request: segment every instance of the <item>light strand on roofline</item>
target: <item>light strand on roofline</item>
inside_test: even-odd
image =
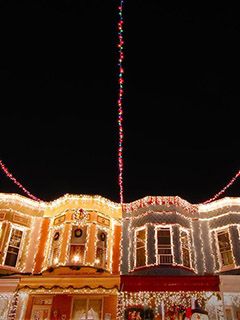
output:
[[[240,169],[235,175],[224,188],[223,188],[211,198],[208,200],[202,203],[202,204],[206,204],[211,202],[215,200],[227,190],[237,179],[240,175]]]
[[[18,181],[17,180],[9,171],[8,169],[4,164],[0,158],[0,166],[2,170],[8,178],[14,182],[20,189],[22,189],[23,192],[28,195],[28,197],[32,198],[34,200],[38,201],[42,201],[42,200],[38,198],[33,195]]]

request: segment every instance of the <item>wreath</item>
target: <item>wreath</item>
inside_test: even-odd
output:
[[[103,232],[102,231],[99,235],[99,240],[104,241],[106,240],[106,234]]]
[[[76,230],[75,228],[74,234],[76,238],[80,238],[81,237],[83,232],[81,228],[77,228]]]

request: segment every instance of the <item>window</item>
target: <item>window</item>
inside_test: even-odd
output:
[[[161,228],[157,230],[157,242],[158,264],[172,264],[172,258],[171,241],[170,228]]]
[[[223,230],[225,231],[218,232],[217,235],[219,249],[221,257],[222,266],[232,265],[233,263],[233,259],[231,247],[229,235],[227,230]]]
[[[72,264],[83,264],[84,262],[84,257],[86,241],[87,227],[85,226],[80,226],[82,227],[77,226],[73,226],[72,230],[70,246],[70,251],[69,262]]]
[[[20,248],[23,233],[24,232],[20,230],[15,228],[12,228],[9,242],[7,252],[5,261],[5,265],[14,267],[16,266]]]
[[[60,247],[60,231],[56,230],[55,230],[53,235],[52,244],[52,254],[51,261],[52,265],[56,265],[59,261]]]
[[[142,230],[137,230],[135,235],[136,251],[136,267],[146,266],[146,250],[145,246],[146,238],[146,229],[140,229]]]
[[[98,230],[97,234],[96,253],[95,263],[98,267],[105,268],[107,267],[107,234],[106,232],[102,230]]]
[[[72,315],[71,319],[74,320],[98,320],[102,319],[102,299],[93,298],[87,299],[81,298],[83,299],[74,299],[73,304]]]
[[[33,301],[31,313],[31,320],[37,320],[35,319],[42,320],[50,320],[51,309],[52,301],[53,298],[51,297],[33,297]],[[54,313],[55,309],[54,311],[53,309],[53,315]]]
[[[183,231],[181,231],[181,238],[182,256],[182,260],[183,266],[190,268],[191,266],[190,261],[190,257],[189,242],[189,238],[187,232]]]

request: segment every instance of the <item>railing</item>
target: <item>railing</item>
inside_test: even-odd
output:
[[[158,264],[172,264],[173,261],[172,254],[158,254]]]

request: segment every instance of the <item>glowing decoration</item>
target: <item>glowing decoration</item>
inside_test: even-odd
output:
[[[118,106],[118,119],[119,137],[118,156],[118,160],[119,172],[118,181],[120,189],[120,202],[122,205],[123,201],[123,124],[122,126],[123,118],[123,110],[122,106],[123,92],[123,86],[124,80],[123,75],[124,71],[123,66],[123,58],[124,60],[123,47],[124,43],[123,36],[123,0],[120,0],[120,4],[118,8],[119,12],[118,31],[118,42],[119,56],[118,60],[119,72],[119,79]]]
[[[3,171],[9,179],[13,181],[20,189],[22,189],[25,194],[26,194],[31,198],[36,201],[42,201],[42,200],[38,198],[33,195],[25,188],[23,186],[9,171],[7,167],[3,164],[2,160],[0,160],[0,166]]]
[[[149,310],[154,310],[155,315],[157,319],[160,317],[160,312],[163,317],[160,319],[182,319],[181,315],[186,312],[186,314],[191,315],[188,310],[191,310],[192,302],[193,300],[199,302],[201,306],[205,305],[207,303],[214,297],[221,302],[221,298],[219,292],[213,291],[214,292],[196,291],[178,291],[170,292],[172,291],[161,292],[147,291],[131,292],[121,291],[119,294],[118,315],[118,319],[121,320],[125,319],[125,311],[134,306],[139,309],[146,310],[148,306]],[[221,311],[215,308],[218,319],[224,320],[224,317]]]
[[[215,200],[227,190],[236,180],[240,175],[240,170],[239,170],[226,186],[223,188],[211,198],[208,200],[202,203],[205,204],[209,203]]]
[[[80,256],[78,255],[74,255],[73,260],[74,263],[76,263],[80,261]]]
[[[105,287],[101,286],[101,285],[94,288],[87,286],[81,287],[77,287],[75,288],[71,286],[65,287],[63,287],[59,285],[54,285],[54,287],[50,287],[50,288],[43,286],[41,286],[37,288],[32,288],[26,285],[19,289],[19,292],[22,292],[30,294],[36,294],[45,295],[54,294],[52,295],[61,294],[84,294],[82,295],[89,294],[98,294],[117,295],[119,291],[118,286],[116,285],[110,288]]]

